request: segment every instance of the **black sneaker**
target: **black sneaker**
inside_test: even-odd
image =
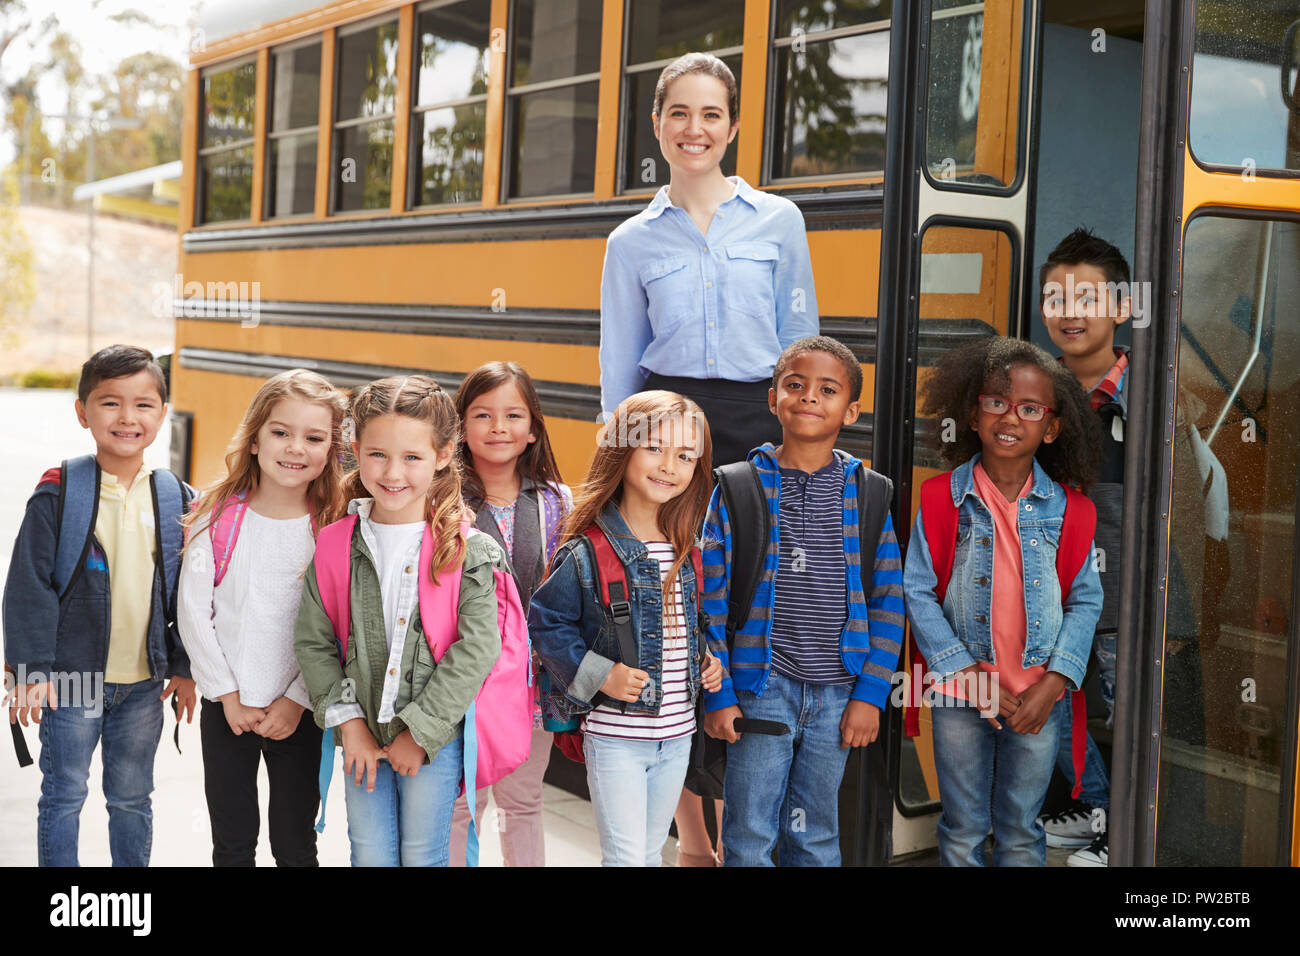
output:
[[[1077,847],[1086,847],[1093,841],[1095,834],[1092,827],[1093,808],[1086,804],[1077,801],[1057,813],[1041,815],[1039,821],[1045,829],[1047,846],[1060,848]]]
[[[1085,848],[1076,851],[1069,856],[1065,864],[1070,867],[1108,867],[1108,836],[1106,832],[1102,832]]]

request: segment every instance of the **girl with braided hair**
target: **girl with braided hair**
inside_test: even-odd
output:
[[[471,517],[463,502],[457,455],[459,424],[452,398],[431,378],[411,376],[383,379],[359,389],[351,405],[351,444],[358,466],[345,480],[349,514],[358,516],[352,531],[350,556],[351,632],[342,664],[316,571],[321,551],[307,572],[294,643],[318,726],[332,731],[344,750],[345,793],[353,866],[447,866],[453,809],[461,780],[464,716],[502,650],[493,569],[509,569],[503,552],[490,535],[466,532]],[[440,574],[461,567],[455,640],[435,664],[420,618],[418,599],[420,575],[427,575],[437,586]],[[431,547],[421,549],[427,529]]]

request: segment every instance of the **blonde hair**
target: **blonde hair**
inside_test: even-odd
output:
[[[673,546],[675,560],[663,584],[665,593],[670,592],[682,565],[687,561],[706,513],[712,486],[710,463],[712,455],[711,433],[707,420],[697,404],[673,391],[654,390],[637,393],[622,401],[598,434],[597,449],[585,481],[576,491],[573,509],[565,523],[561,543],[582,535],[612,500],[621,500],[621,491],[628,461],[634,449],[647,441],[651,432],[666,420],[692,421],[696,426],[699,456],[690,482],[682,493],[660,505],[656,517],[659,526]]]
[[[238,495],[251,492],[259,486],[261,469],[251,448],[261,429],[269,419],[273,408],[280,400],[298,400],[326,408],[331,415],[330,445],[324,470],[307,487],[309,506],[319,529],[341,517],[345,502],[342,497],[341,425],[346,413],[347,401],[345,394],[318,373],[303,369],[294,369],[280,373],[263,383],[254,396],[227,448],[225,458],[226,476],[207,488],[194,511],[185,516],[184,523],[189,530],[216,510],[219,505]]]
[[[455,451],[459,438],[459,420],[451,396],[433,379],[418,375],[382,379],[362,387],[353,398],[350,414],[353,432],[352,440],[359,444],[366,425],[375,418],[386,415],[398,415],[429,425],[433,447],[439,451],[450,446],[453,450],[452,458],[445,467],[436,473],[426,496],[425,519],[437,542],[430,565],[430,576],[434,584],[438,583],[438,573],[461,563],[465,556],[466,539],[460,528],[461,520],[470,517],[462,499],[461,472]],[[372,496],[362,483],[359,467],[346,475],[344,491],[348,499]]]

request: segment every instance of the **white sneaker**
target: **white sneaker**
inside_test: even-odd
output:
[[[1056,813],[1040,816],[1039,821],[1045,829],[1047,846],[1061,848],[1089,846],[1095,836],[1091,823],[1093,808],[1080,802],[1076,802]]]
[[[1070,867],[1108,867],[1108,837],[1104,831],[1087,847],[1076,851],[1067,858],[1066,864]]]

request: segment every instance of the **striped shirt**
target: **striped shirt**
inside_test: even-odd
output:
[[[584,733],[596,736],[624,739],[657,741],[691,735],[695,729],[695,711],[688,688],[689,670],[689,640],[686,628],[679,575],[674,584],[671,600],[665,601],[662,625],[663,659],[662,663],[663,699],[657,714],[625,713],[615,704],[604,703],[594,708],[583,720],[582,728]],[[660,563],[661,580],[667,575],[676,557],[669,542],[646,542],[647,551]]]
[[[796,469],[780,467],[779,544],[771,636],[772,668],[790,679],[819,684],[849,684],[857,679],[845,669],[841,653],[841,640],[848,614],[843,528],[845,476],[841,462],[835,460],[812,474]]]

